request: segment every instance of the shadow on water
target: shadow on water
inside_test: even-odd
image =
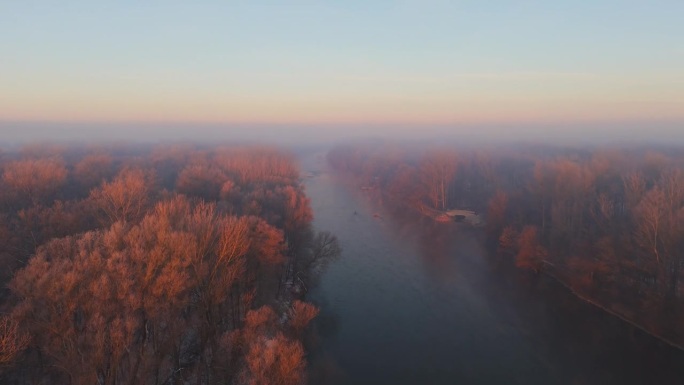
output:
[[[344,251],[340,260],[329,268],[318,287],[311,292],[311,298],[322,308],[311,344],[311,383],[326,384],[679,384],[684,383],[684,353],[666,345],[575,297],[554,281],[543,277],[531,277],[497,263],[496,258],[487,255],[479,233],[456,224],[441,224],[390,206],[377,197],[346,184],[328,172],[321,172],[306,180],[307,192],[312,200],[316,227],[332,231],[340,240]],[[319,159],[304,164],[312,170],[324,170],[323,162]]]

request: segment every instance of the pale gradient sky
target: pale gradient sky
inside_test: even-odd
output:
[[[272,124],[340,127],[403,126],[526,124],[605,124],[612,127],[637,122],[665,122],[676,125],[684,122],[684,0],[465,1],[168,1],[0,1],[0,122],[0,130],[14,129],[7,122],[179,123]]]

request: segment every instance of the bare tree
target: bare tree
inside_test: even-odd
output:
[[[11,189],[15,200],[27,202],[31,204],[48,203],[49,199],[54,197],[60,187],[64,184],[67,175],[67,171],[61,159],[31,159],[26,160],[10,162],[5,168],[2,178],[3,182],[7,188]]]
[[[151,172],[138,169],[125,169],[119,173],[113,181],[109,182],[105,182],[99,187],[93,190],[90,195],[90,199],[95,203],[101,221],[106,224],[111,224],[118,221],[135,221],[142,218],[150,204],[154,176]]]
[[[425,155],[421,163],[420,170],[422,172],[425,183],[429,186],[430,198],[435,208],[440,208],[443,210],[447,208],[448,202],[449,186],[455,176],[458,164],[456,155],[452,152],[444,150],[432,152]]]
[[[29,334],[19,329],[19,323],[10,316],[0,316],[0,368],[8,366],[12,364],[17,360],[21,353],[28,348],[30,342],[30,338]]]

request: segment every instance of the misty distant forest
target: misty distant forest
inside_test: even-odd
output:
[[[684,341],[684,148],[660,146],[564,147],[549,145],[492,145],[477,147],[358,141],[296,153],[280,148],[257,146],[180,144],[78,145],[38,144],[6,149],[0,156],[0,284],[0,382],[4,384],[155,384],[214,384],[287,385],[331,383],[310,360],[320,342],[316,325],[320,310],[307,296],[325,277],[325,270],[338,262],[345,246],[334,233],[313,228],[314,211],[304,181],[317,176],[302,169],[301,158],[316,152],[324,170],[346,182],[345,187],[455,232],[480,235],[488,262],[530,284],[544,277],[558,282],[575,297],[679,350]],[[446,215],[451,211],[476,215],[479,221],[469,222],[459,215]],[[372,289],[363,295],[373,299]]]
[[[0,252],[2,295],[0,326],[0,377],[2,384],[301,384],[306,378],[306,359],[301,336],[319,309],[302,299],[324,266],[340,252],[336,238],[328,232],[314,233],[311,227],[312,213],[300,182],[299,172],[292,156],[276,149],[257,147],[195,147],[191,145],[145,146],[80,146],[36,145],[3,153],[0,165]]]
[[[680,347],[684,345],[684,148],[638,146],[574,148],[546,145],[491,146],[480,149],[394,145],[361,143],[336,147],[328,155],[329,162],[337,170],[354,178],[366,189],[375,189],[402,207],[431,216],[450,208],[469,209],[481,214],[487,220],[484,229],[492,255],[497,263],[514,266],[533,276],[544,274],[556,279],[582,298]]]

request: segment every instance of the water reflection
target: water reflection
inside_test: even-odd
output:
[[[660,343],[620,321],[578,300],[557,284],[545,278],[534,279],[500,267],[485,253],[478,233],[451,225],[444,225],[393,207],[378,198],[349,186],[325,171],[306,181],[315,214],[315,226],[332,231],[340,240],[344,250],[341,259],[329,268],[319,287],[310,294],[323,310],[317,324],[320,340],[310,359],[315,369],[311,383],[350,384],[616,384],[684,384],[684,354]]]

